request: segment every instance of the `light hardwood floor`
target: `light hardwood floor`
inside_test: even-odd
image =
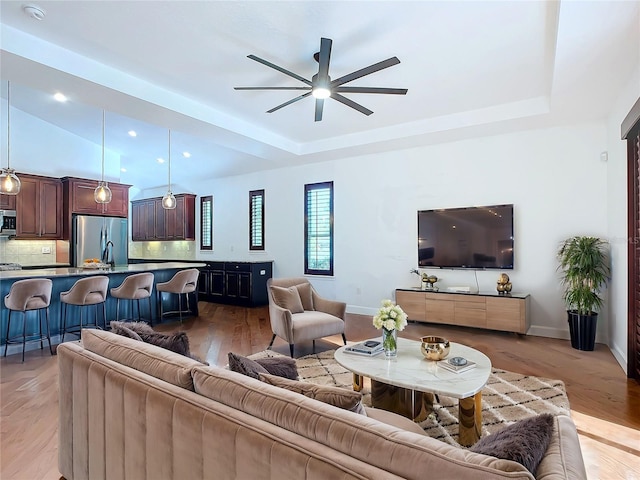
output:
[[[441,335],[480,350],[490,357],[495,368],[564,381],[579,434],[589,480],[640,480],[640,384],[627,379],[607,347],[598,344],[594,352],[582,352],[571,348],[568,341],[430,324],[410,323],[400,336],[416,339],[427,334]],[[46,349],[28,352],[23,365],[19,354],[0,359],[0,479],[5,480],[49,480],[61,478],[57,468],[57,361]],[[192,351],[212,364],[225,365],[229,351],[246,355],[266,349],[272,335],[266,307],[244,308],[200,302],[200,317],[185,321],[183,325],[177,323],[165,324],[155,327],[159,331],[187,331]],[[349,341],[359,341],[380,335],[371,324],[371,316],[347,315],[346,335]],[[342,344],[341,338],[336,336],[316,341],[316,351],[330,349]],[[311,353],[311,342],[297,346],[295,356]],[[273,347],[278,352],[288,355],[288,346],[278,338]]]

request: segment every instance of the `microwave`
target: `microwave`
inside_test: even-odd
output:
[[[0,210],[0,236],[8,236],[16,234],[16,211],[12,210]]]

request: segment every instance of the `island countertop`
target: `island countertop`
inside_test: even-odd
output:
[[[197,268],[206,266],[206,263],[180,262],[160,262],[156,263],[148,263],[132,264],[107,268],[60,267],[52,268],[25,269],[0,272],[0,280],[48,277],[70,277],[100,274],[101,275],[147,272],[175,269]]]

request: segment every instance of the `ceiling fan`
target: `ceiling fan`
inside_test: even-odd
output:
[[[307,92],[267,111],[267,113],[272,113],[286,106],[312,95],[315,99],[315,121],[321,121],[323,115],[324,99],[332,98],[366,115],[372,115],[372,111],[342,95],[342,93],[360,93],[405,95],[408,90],[397,88],[362,87],[344,86],[344,84],[389,67],[399,64],[400,60],[396,56],[358,70],[334,80],[329,75],[329,67],[332,44],[332,40],[327,38],[321,38],[320,51],[313,55],[319,64],[318,73],[309,80],[299,75],[254,55],[248,55],[249,59],[256,61],[298,80],[307,85],[298,87],[235,87],[234,90],[301,90]]]

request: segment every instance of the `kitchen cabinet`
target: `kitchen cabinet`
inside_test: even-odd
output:
[[[489,292],[485,293],[471,294],[443,292],[432,292],[415,289],[396,289],[396,302],[405,312],[410,320],[425,322],[481,328],[526,334],[529,327],[530,296],[526,294],[516,294],[502,295]]]
[[[207,266],[200,268],[199,291],[199,298],[206,301],[247,306],[255,306],[268,304],[267,288],[266,284],[268,279],[272,277],[272,261],[266,262],[207,262]]]
[[[63,230],[63,239],[69,239],[71,234],[72,216],[77,214],[127,218],[129,213],[129,191],[130,185],[110,182],[108,184],[112,194],[112,199],[110,203],[106,204],[102,204],[96,203],[94,196],[95,189],[98,185],[98,181],[94,180],[72,177],[64,177],[61,179],[63,188],[63,213],[64,217]]]
[[[16,198],[16,238],[23,239],[63,239],[63,225],[61,211],[63,203],[62,194],[62,183],[60,179],[26,174],[17,174],[21,181],[21,189]]]
[[[195,194],[176,194],[176,209],[166,210],[162,207],[162,197],[132,201],[132,241],[143,241],[158,240],[162,241],[185,240],[195,240]]]
[[[16,195],[12,195],[0,194],[0,210],[16,210]]]

